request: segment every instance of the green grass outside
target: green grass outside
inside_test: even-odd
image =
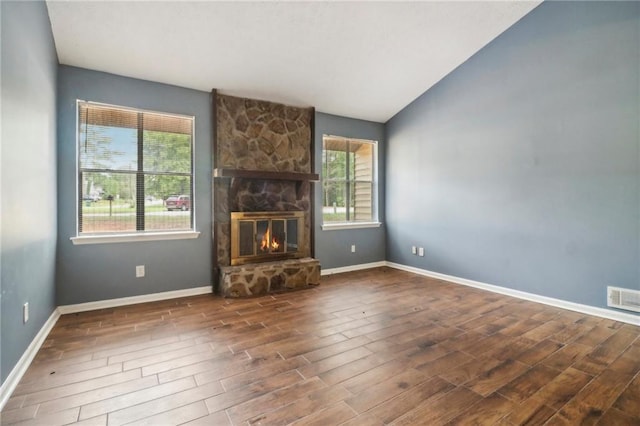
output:
[[[346,221],[346,214],[344,213],[323,213],[323,221],[324,223],[331,222],[342,222]]]
[[[110,213],[109,201],[102,200],[97,202],[83,202],[82,209],[83,213],[91,214],[92,213]],[[118,201],[113,203],[111,207],[113,213],[128,213],[126,212],[136,213],[135,204],[131,204],[127,202]],[[145,205],[145,212],[151,212],[166,211],[166,207],[163,205]]]
[[[85,217],[83,221],[82,233],[105,232],[114,232],[118,231],[135,232],[136,224],[136,218],[134,214],[129,216],[97,216]],[[145,216],[145,227],[147,231],[185,230],[190,229],[190,215],[173,215],[169,212],[167,215],[155,216]]]

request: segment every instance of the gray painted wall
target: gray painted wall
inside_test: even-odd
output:
[[[322,269],[327,269],[376,262],[385,260],[385,232],[384,223],[385,215],[384,184],[385,170],[384,165],[385,149],[384,124],[316,112],[315,119],[315,171],[321,175],[322,159],[322,138],[323,134],[374,140],[378,141],[378,175],[379,219],[382,224],[380,228],[352,229],[323,231],[321,227],[322,221],[322,198],[321,183],[315,183],[315,253],[315,257],[320,260]],[[356,253],[351,253],[351,244],[356,244]]]
[[[640,289],[640,108],[640,3],[545,2],[390,120],[387,124],[387,257],[389,261],[597,307],[606,307],[606,285]],[[426,257],[411,256],[410,245],[425,246]]]
[[[162,292],[211,285],[211,131],[209,93],[61,65],[59,69],[58,90],[58,202],[59,206],[57,272],[57,305],[65,305]],[[195,201],[196,230],[202,232],[198,239],[87,245],[73,245],[69,238],[75,235],[76,223],[76,165],[75,160],[76,126],[76,99],[133,107],[156,111],[195,115]],[[135,278],[135,265],[146,265],[145,278]]]
[[[56,83],[57,59],[47,10],[44,2],[13,2],[1,1],[1,94],[2,112],[0,169],[1,173],[1,254],[0,258],[1,308],[1,334],[0,341],[1,377],[3,382],[56,307],[55,298],[56,190]],[[30,319],[25,325],[22,320],[22,304],[30,303]]]

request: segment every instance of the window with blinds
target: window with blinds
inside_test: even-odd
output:
[[[322,169],[323,199],[323,223],[377,222],[377,202],[375,194],[376,186],[376,141],[353,139],[335,136],[323,135]]]
[[[78,113],[77,149],[78,155],[78,235],[115,234],[143,232],[189,231],[194,229],[193,202],[193,117],[137,110],[128,108],[78,101],[77,107]]]

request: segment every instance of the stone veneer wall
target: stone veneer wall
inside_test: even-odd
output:
[[[311,109],[291,107],[276,103],[221,95],[217,95],[217,146],[216,167],[254,170],[311,173]]]
[[[311,155],[312,143],[311,121],[313,110],[309,108],[298,108],[276,103],[216,94],[216,128],[217,148],[214,159],[216,168],[240,169],[257,171],[310,173],[312,169]],[[230,266],[230,212],[235,211],[305,211],[304,238],[301,248],[304,256],[311,256],[310,233],[310,184],[302,183],[301,188],[293,181],[235,178],[232,191],[230,179],[216,179],[214,183],[214,223],[217,245],[215,252],[218,268]]]

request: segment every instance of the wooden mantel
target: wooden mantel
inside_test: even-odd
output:
[[[288,181],[294,181],[296,185],[297,198],[301,199],[302,195],[311,182],[315,182],[320,180],[318,174],[311,173],[291,172],[269,171],[252,170],[223,168],[215,168],[213,171],[213,177],[216,179],[231,179],[230,194],[234,198],[236,193],[241,179],[285,180]]]
[[[215,168],[213,171],[214,178],[233,178],[256,179],[273,180],[304,181],[319,181],[319,174],[310,173],[288,172],[251,170],[223,168]]]

